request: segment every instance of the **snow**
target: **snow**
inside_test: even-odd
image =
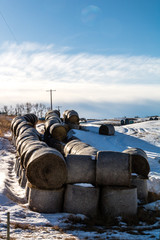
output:
[[[107,136],[96,134],[98,133],[99,125],[95,125],[92,127],[91,123],[85,125],[86,130],[88,131],[72,130],[75,133],[72,133],[74,136],[98,149],[99,151],[104,150],[121,152],[130,147],[140,148],[146,152],[150,166],[150,171],[148,183],[148,190],[157,194],[160,194],[160,121],[146,121],[144,122],[121,126],[115,126],[115,136]]]
[[[90,188],[94,187],[92,184],[84,183],[77,183],[73,185],[84,187],[92,187]]]
[[[158,217],[155,223],[150,225],[143,222],[139,225],[129,226],[120,219],[118,220],[119,224],[111,227],[87,225],[86,222],[89,219],[83,215],[77,214],[60,213],[52,214],[45,214],[31,211],[28,207],[27,200],[25,194],[25,190],[19,186],[18,179],[14,170],[14,166],[16,159],[16,151],[14,147],[8,139],[11,135],[9,131],[5,136],[5,138],[0,138],[0,210],[0,239],[6,239],[7,233],[7,213],[10,212],[10,236],[14,239],[62,239],[66,240],[87,239],[140,239],[159,239],[160,233],[160,223]],[[93,146],[99,150],[119,151],[120,152],[130,147],[137,147],[143,149],[147,154],[151,170],[149,175],[148,184],[149,191],[160,195],[160,121],[146,121],[144,122],[136,123],[129,125],[119,126],[115,126],[115,135],[111,136],[99,135],[97,129],[100,127],[94,123],[92,128],[92,122],[88,123],[91,127],[88,131],[78,130],[72,130],[72,134],[87,143]],[[146,210],[155,211],[160,211],[160,200],[143,205]],[[89,186],[87,185],[83,184],[83,186]],[[44,126],[41,125],[39,128]]]
[[[144,205],[145,209],[153,211],[155,211],[159,210],[160,212],[160,200],[157,200],[157,201]]]

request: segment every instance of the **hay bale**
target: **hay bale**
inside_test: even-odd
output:
[[[27,180],[26,173],[25,169],[22,169],[20,181],[20,186],[23,188],[27,187],[26,186]]]
[[[65,145],[64,149],[64,153],[66,157],[69,154],[86,155],[96,155],[98,150],[93,147],[77,139],[74,139],[70,141]]]
[[[63,124],[59,123],[55,123],[54,125],[53,123],[49,130],[51,135],[52,135],[53,138],[59,141],[61,141],[65,140],[67,136],[67,132],[66,129]]]
[[[132,165],[132,172],[142,176],[145,178],[147,178],[150,171],[150,167],[148,161],[147,155],[146,154],[142,149],[138,148],[130,148],[125,150],[124,149],[123,153],[126,153],[131,155]]]
[[[63,208],[64,212],[72,213],[77,214],[83,214],[90,217],[96,217],[97,215],[98,210],[99,194],[99,188],[97,187],[93,187],[93,186],[89,184],[83,185],[85,184],[77,184],[71,185],[73,184],[67,184],[64,200],[64,206]]]
[[[66,110],[63,114],[63,118],[65,123],[78,124],[79,122],[79,117],[78,113],[74,110]]]
[[[26,120],[22,117],[17,117],[16,119],[15,117],[11,123],[11,129],[14,135],[16,135],[16,131],[19,124],[25,121]]]
[[[30,183],[41,189],[56,189],[61,188],[66,181],[67,177],[67,167],[64,159],[61,153],[59,152],[55,149],[47,147],[48,148],[44,148],[36,150],[32,155],[28,162],[26,169],[26,174],[28,179]]]
[[[46,143],[39,141],[30,141],[32,140],[28,141],[23,149],[22,153],[20,154],[21,162],[21,166],[22,164],[23,168],[26,168],[28,162],[30,158],[34,151],[35,151],[41,148],[48,147]]]
[[[57,189],[51,190],[44,190],[36,188],[30,184],[29,187],[28,200],[29,208],[34,211],[44,213],[57,213],[62,211],[63,204],[63,200],[64,188]]]
[[[115,133],[115,129],[113,125],[111,124],[102,124],[99,129],[99,134],[106,135],[114,135]]]
[[[34,126],[36,125],[38,121],[38,117],[34,114],[32,113],[28,113],[30,114],[26,114],[23,116],[26,121],[31,123],[33,127]]]
[[[65,156],[66,156],[71,153],[71,150],[75,144],[76,146],[79,141],[78,139],[75,139],[70,141],[65,145],[64,150],[64,152]]]
[[[82,149],[79,149],[76,154],[79,155],[89,155],[96,156],[98,150],[95,148],[91,146],[88,146]]]
[[[130,186],[131,180],[131,166],[130,155],[125,153],[108,151],[100,151],[97,153],[97,157],[96,176],[96,183],[99,185],[108,186],[106,185],[117,186]]]
[[[66,158],[67,170],[68,170],[67,179],[67,183],[90,183],[94,185],[95,184],[96,176],[96,163],[95,159],[91,156],[87,155],[73,155],[69,154]]]
[[[135,216],[137,213],[137,188],[135,187],[127,188],[129,187],[118,187],[112,186],[114,187],[105,186],[107,187],[102,187],[100,196],[101,202],[100,201],[101,210],[103,217],[107,219],[112,218],[114,218],[120,216],[127,218]]]
[[[139,176],[132,176],[131,180],[131,184],[136,187],[137,187],[137,193],[138,199],[139,199],[142,204],[143,202],[143,204],[148,202],[148,192],[147,179],[144,178]]]

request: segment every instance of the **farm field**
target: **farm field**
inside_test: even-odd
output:
[[[11,239],[61,239],[65,240],[88,239],[140,239],[160,239],[160,155],[160,121],[143,121],[145,122],[134,123],[129,125],[119,126],[115,126],[115,135],[111,136],[99,135],[97,130],[99,126],[94,122],[84,123],[85,130],[71,130],[69,134],[78,138],[84,142],[96,148],[100,151],[114,151],[121,152],[131,147],[140,148],[146,152],[150,166],[150,170],[148,182],[148,191],[152,193],[150,203],[141,206],[138,216],[137,221],[133,222],[125,222],[120,218],[116,219],[115,224],[108,224],[94,220],[90,221],[86,216],[78,214],[61,213],[53,214],[46,214],[34,212],[29,209],[25,194],[25,190],[19,186],[17,178],[14,169],[16,150],[10,140],[12,136],[10,132],[5,133],[0,139],[0,167],[1,171],[0,176],[0,239],[6,239],[7,231],[7,212],[10,212],[10,218],[11,222],[10,229],[10,233]],[[36,127],[38,129],[44,128],[42,124]]]

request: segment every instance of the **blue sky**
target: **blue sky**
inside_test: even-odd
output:
[[[55,89],[53,100],[53,106],[62,105],[62,111],[66,109],[75,109],[84,117],[95,117],[104,118],[139,115],[143,116],[159,114],[160,93],[160,49],[159,45],[160,41],[160,0],[61,0],[0,0],[0,82],[1,86],[0,95],[0,106],[6,105],[13,105],[19,102],[43,102],[49,105],[49,96],[45,89]]]

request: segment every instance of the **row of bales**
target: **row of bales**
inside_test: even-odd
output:
[[[84,214],[90,217],[95,217],[99,214],[106,218],[120,216],[135,216],[137,212],[137,198],[143,203],[147,201],[147,180],[150,169],[145,152],[141,149],[130,148],[123,152],[103,151],[99,151],[95,148],[71,136],[68,138],[70,129],[75,128],[79,129],[79,116],[77,112],[73,110],[66,110],[61,118],[58,110],[55,110],[46,112],[44,127],[45,131],[42,135],[36,129],[36,125],[38,121],[37,117],[33,114],[27,114],[23,116],[14,118],[11,125],[13,140],[17,150],[17,158],[15,168],[21,186],[26,189],[26,196],[28,200],[29,207],[34,211],[50,213],[61,212],[77,213]],[[105,134],[104,128],[108,134],[111,127],[105,125],[101,134]],[[112,136],[114,133],[112,126]]]

